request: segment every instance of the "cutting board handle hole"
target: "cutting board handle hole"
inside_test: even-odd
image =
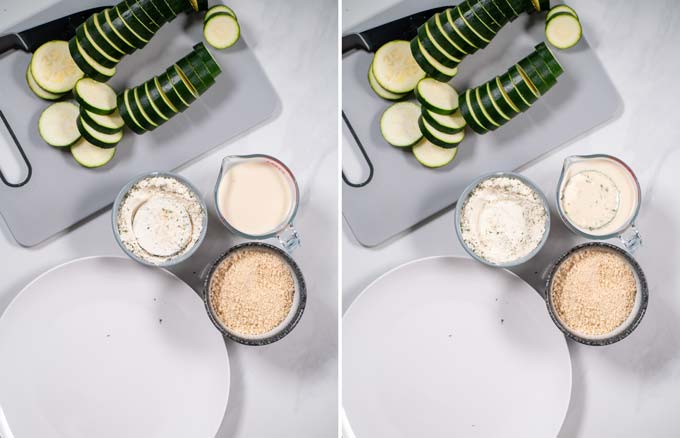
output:
[[[372,180],[374,172],[374,167],[365,149],[344,112],[342,114],[344,125],[344,130],[348,135],[343,135],[343,167],[342,176],[343,180],[348,186],[356,188],[362,187],[366,185]]]
[[[0,110],[0,119],[2,119],[2,123],[0,127],[0,179],[5,185],[15,188],[23,186],[30,180],[32,173],[32,167],[21,145],[11,127],[3,112]]]

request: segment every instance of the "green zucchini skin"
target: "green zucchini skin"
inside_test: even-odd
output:
[[[115,29],[122,37],[135,47],[135,50],[139,50],[144,48],[148,42],[141,39],[141,34],[140,36],[136,35],[132,31],[125,23],[115,8],[114,8],[103,11],[106,17],[107,15],[111,23],[111,27]]]
[[[133,120],[125,103],[124,95],[129,90],[125,90],[125,92],[119,94],[117,97],[118,110],[125,123],[126,126],[136,134],[141,135],[146,132],[144,128],[139,125]]]
[[[484,126],[480,125],[471,114],[471,109],[468,105],[467,100],[470,90],[468,90],[464,93],[460,94],[459,99],[459,106],[461,114],[469,127],[475,132],[479,134],[485,134],[489,130]]]
[[[453,79],[453,77],[442,73],[433,66],[428,61],[422,53],[420,47],[418,43],[418,38],[414,38],[410,43],[412,54],[414,58],[419,65],[426,73],[430,77],[442,82],[448,82]]]
[[[177,96],[184,102],[187,107],[196,100],[196,97],[184,82],[179,74],[174,65],[167,69],[165,73],[172,88]],[[162,79],[162,75],[160,78]]]
[[[144,26],[142,22],[138,17],[134,15],[125,2],[122,2],[115,6],[114,8],[117,12],[120,18],[133,30],[141,37],[148,41],[153,37],[155,33],[151,31],[148,27]]]
[[[558,77],[564,73],[564,69],[556,58],[553,53],[547,46],[544,42],[542,42],[535,46],[535,51],[539,54],[555,77]]]
[[[454,22],[449,20],[447,13],[450,9],[439,14],[441,24],[444,31],[459,48],[464,51],[468,54],[472,54],[479,50],[478,47],[472,45],[467,41],[461,37],[457,30],[454,29]]]
[[[459,143],[450,143],[443,141],[439,139],[434,135],[430,132],[423,122],[423,118],[421,116],[418,121],[421,132],[425,138],[433,144],[440,147],[448,149],[452,149],[457,147]]]
[[[149,98],[168,119],[172,117],[179,112],[169,106],[167,102],[163,99],[161,95],[161,91],[157,88],[156,83],[157,78],[153,78],[145,83],[144,86]]]
[[[496,32],[490,29],[486,23],[479,19],[479,18],[474,12],[472,8],[467,1],[463,1],[458,7],[460,15],[462,16],[469,25],[471,27],[484,38],[491,40],[496,36]]]
[[[124,3],[130,11],[135,18],[147,29],[151,32],[152,36],[160,29],[160,24],[155,21],[143,8],[141,4],[136,0],[123,0]]]
[[[517,65],[522,68],[541,95],[548,91],[549,87],[548,85],[541,76],[538,71],[528,58],[523,58]]]
[[[518,69],[518,65],[514,65],[516,66],[511,67],[508,72],[515,86],[519,92],[531,106],[539,98],[533,92],[530,87],[525,81]]]
[[[80,112],[80,117],[89,125],[98,131],[107,134],[114,134],[120,132],[123,128],[118,129],[114,129],[109,127],[104,127],[97,123],[94,119],[90,117],[87,111],[83,107]]]
[[[164,0],[177,16],[178,15],[183,12],[187,12],[193,10],[188,0]]]
[[[485,41],[478,36],[463,19],[462,12],[458,7],[447,10],[450,14],[449,19],[453,24],[467,40],[471,42],[478,50],[484,49],[490,42]]]
[[[496,109],[491,100],[491,96],[487,93],[487,89],[486,84],[476,88],[475,93],[479,98],[479,103],[494,121],[501,126],[508,122]]]
[[[206,66],[212,77],[215,79],[220,75],[222,71],[221,68],[215,59],[203,43],[202,42],[197,44],[193,47],[193,51],[199,56]]]
[[[103,33],[120,49],[128,55],[133,53],[138,49],[133,45],[129,41],[122,39],[116,31],[111,26],[106,19],[106,15],[104,11],[94,15],[96,15],[96,21],[99,25]]]
[[[77,127],[83,138],[93,145],[106,149],[115,148],[118,143],[107,143],[100,140],[95,137],[87,131],[84,127],[82,123],[82,119],[79,117],[77,121]]]
[[[433,39],[445,50],[452,56],[461,60],[461,61],[468,55],[454,44],[443,32],[443,26],[440,26],[441,22],[438,15],[434,15],[427,23]]]
[[[488,86],[491,97],[503,112],[505,114],[511,118],[521,113],[515,110],[506,100],[501,91],[498,85],[498,82],[495,77],[494,79],[488,82]]]
[[[88,63],[84,57],[79,53],[77,46],[76,39],[72,38],[68,44],[70,53],[75,63],[86,76],[101,82],[107,82],[110,78],[109,76],[105,75],[98,71]]]
[[[494,37],[504,25],[503,21],[499,22],[485,9],[483,1],[472,1],[468,0],[466,3],[470,11],[476,16],[478,20],[482,22],[487,29],[492,32],[493,32]]]
[[[121,47],[112,40],[108,35],[104,35],[99,18],[99,14],[93,14],[86,22],[87,29],[94,42],[108,54],[120,60],[127,54],[123,47]]]
[[[163,124],[167,120],[163,119],[159,114],[158,115],[152,106],[143,86],[139,86],[130,91],[136,96],[135,104],[138,102],[137,108],[141,108],[141,111],[153,122],[158,126],[152,128],[155,128]]]
[[[160,89],[180,113],[184,111],[190,106],[186,103],[180,98],[179,93],[175,88],[172,80],[167,73],[162,73],[164,74],[159,75],[155,81],[157,88],[160,87]],[[181,77],[177,79],[181,81]]]
[[[215,79],[211,72],[201,58],[198,53],[194,52],[190,53],[186,58],[205,86],[206,86],[206,91],[216,83]]]
[[[426,108],[423,108],[422,115],[423,119],[428,122],[432,126],[443,133],[450,134],[455,134],[465,129],[464,127],[460,128],[453,128],[442,125],[437,120],[432,117]]]
[[[75,37],[83,50],[88,55],[98,63],[107,68],[112,68],[116,66],[117,62],[112,61],[104,56],[99,50],[92,45],[85,35],[84,24],[76,28],[76,37]]]
[[[497,4],[496,0],[480,0],[485,9],[495,18],[497,22],[505,24],[509,23],[511,20],[511,16],[506,14],[506,11],[498,4]]]
[[[428,23],[420,27],[418,31],[418,37],[425,48],[433,57],[443,65],[447,67],[452,68],[456,67],[460,62],[453,60],[445,55],[431,40],[427,32],[428,28]]]
[[[153,1],[149,0],[136,0],[140,7],[146,14],[149,17],[159,26],[159,28],[169,21],[166,17],[166,14],[159,9]]]
[[[527,58],[533,65],[548,86],[546,92],[551,88],[557,83],[557,76],[552,72],[547,63],[543,58],[538,52],[534,52],[527,57]]]
[[[509,72],[500,76],[499,76],[503,89],[513,103],[523,112],[527,111],[531,105],[524,100],[517,89],[513,80]]]
[[[185,57],[177,62],[176,64],[182,71],[189,80],[190,82],[198,92],[199,96],[203,94],[210,86],[206,81],[207,77],[208,78],[212,79],[207,71],[208,70],[196,69],[194,67],[189,59],[189,57]]]
[[[170,6],[166,1],[162,0],[144,0],[146,1],[150,1],[160,13],[163,18],[166,22],[170,22],[176,18],[177,14],[176,15]]]
[[[485,125],[489,131],[494,131],[500,127],[501,123],[497,120],[492,118],[489,120],[491,116],[487,116],[485,112],[486,108],[482,109],[482,103],[479,97],[477,88],[469,90],[470,94],[471,110],[477,117],[481,123],[485,123]],[[491,122],[495,122],[495,124]]]

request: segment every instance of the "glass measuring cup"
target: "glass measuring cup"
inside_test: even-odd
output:
[[[254,155],[228,156],[223,159],[221,169],[214,189],[214,198],[217,214],[222,223],[233,233],[247,239],[258,240],[277,238],[284,249],[290,253],[301,244],[300,237],[293,224],[299,205],[299,188],[294,175],[286,165],[274,157],[260,154],[252,154]],[[238,228],[225,217],[220,207],[221,188],[227,174],[235,167],[246,162],[258,162],[270,166],[279,171],[285,182],[286,187],[290,192],[290,202],[286,213],[278,224],[267,231],[259,234],[249,233]],[[269,202],[266,198],[261,202]]]
[[[564,224],[573,232],[579,235],[592,240],[605,240],[618,237],[628,251],[633,252],[642,245],[642,238],[635,224],[641,204],[641,191],[638,179],[629,166],[621,160],[613,156],[604,154],[592,154],[594,155],[570,156],[565,159],[556,190],[556,203],[558,212]],[[573,223],[564,209],[562,201],[562,193],[569,181],[567,177],[574,166],[580,166],[587,170],[587,163],[597,161],[607,161],[618,166],[632,181],[634,204],[627,219],[618,226],[601,235],[587,231]],[[606,223],[598,228],[605,228],[610,223]],[[619,207],[617,199],[617,212]],[[576,172],[572,177],[580,173]],[[592,173],[598,170],[591,170]]]

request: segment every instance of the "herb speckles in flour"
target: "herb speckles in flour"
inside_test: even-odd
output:
[[[157,265],[164,264],[187,253],[197,245],[203,231],[206,213],[196,194],[192,189],[178,179],[167,176],[154,176],[143,179],[132,186],[121,202],[116,221],[121,242],[129,252],[148,263]]]
[[[548,213],[538,193],[522,181],[514,177],[499,176],[487,179],[478,184],[470,193],[461,210],[460,227],[461,235],[467,247],[481,258],[495,264],[509,263],[525,257],[538,247],[543,238],[548,221]]]

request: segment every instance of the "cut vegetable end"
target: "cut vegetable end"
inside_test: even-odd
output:
[[[115,155],[116,148],[102,148],[89,143],[86,139],[82,139],[78,142],[71,146],[70,150],[73,157],[77,163],[86,168],[96,168],[104,166],[112,160]]]
[[[419,106],[412,102],[402,102],[391,105],[383,114],[380,121],[380,126],[381,132],[385,140],[390,144],[397,147],[408,147],[413,145],[423,138],[418,123],[421,111]]]
[[[578,18],[576,11],[572,8],[566,5],[558,5],[554,7],[548,12],[548,13],[546,17],[546,21],[550,21],[548,20],[553,16],[558,13],[562,13],[564,12],[572,14],[574,17]]]
[[[368,78],[369,84],[372,90],[380,97],[387,100],[395,101],[403,99],[408,93],[402,94],[398,94],[390,92],[382,87],[377,81],[373,73],[372,64],[368,70]]]
[[[67,41],[54,40],[46,43],[39,47],[34,53],[30,63],[31,73],[37,85],[44,90],[50,93],[57,94],[65,93],[71,91],[78,80],[85,75],[75,62],[71,55]]]
[[[31,73],[30,64],[26,71],[26,80],[30,90],[37,96],[42,99],[50,101],[60,100],[66,93],[56,94],[48,92],[40,87],[35,81]]]
[[[41,115],[38,122],[38,130],[41,137],[47,144],[56,147],[67,147],[75,143],[81,136],[77,126],[77,122],[79,115],[79,110],[78,106],[70,102],[59,102],[51,105],[44,110]]]
[[[455,158],[457,154],[458,148],[444,148],[434,145],[426,139],[423,139],[422,141],[412,147],[412,152],[418,162],[429,168],[438,168],[443,167],[451,163]]]
[[[453,134],[448,134],[438,130],[427,122],[422,116],[418,121],[421,132],[426,139],[435,145],[446,148],[455,148],[464,139],[465,131],[463,130]]]
[[[580,40],[582,36],[582,28],[579,20],[570,13],[556,13],[546,24],[545,32],[546,38],[550,44],[559,49],[567,49],[576,45]]]
[[[386,43],[376,53],[372,64],[374,77],[379,84],[386,90],[396,94],[402,94],[412,92],[416,85],[426,74],[414,59],[411,50],[409,42],[401,40],[397,40]]]
[[[448,84],[436,80],[431,78],[425,78],[418,82],[416,89],[416,96],[420,103],[429,110],[439,114],[446,115],[454,113],[458,108],[458,94],[455,89]]]
[[[240,26],[236,18],[232,15],[222,12],[217,12],[205,21],[203,33],[206,42],[216,49],[225,49],[233,46],[240,39]]]
[[[100,132],[90,125],[80,117],[77,118],[77,128],[84,139],[96,146],[103,148],[114,148],[122,139],[123,135],[122,131],[115,134],[108,134]]]
[[[89,111],[96,114],[105,115],[112,114],[116,109],[116,92],[108,85],[94,80],[90,78],[83,78],[77,82],[74,88],[74,94],[78,102]]]
[[[210,17],[216,13],[226,13],[233,16],[234,18],[238,20],[238,18],[234,11],[229,7],[225,5],[218,5],[211,7],[206,13],[204,18],[204,22],[208,20]]]

